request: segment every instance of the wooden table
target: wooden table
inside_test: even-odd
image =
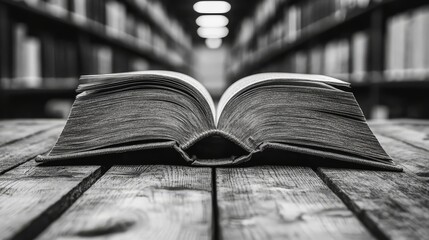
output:
[[[53,145],[65,122],[46,120],[16,120],[0,122],[0,239],[98,239],[102,238],[119,239],[333,239],[429,239],[429,122],[410,120],[371,123],[372,128],[384,148],[405,169],[402,173],[368,170],[300,167],[294,166],[266,166],[239,168],[210,168],[158,165],[92,166],[38,166],[33,159],[36,155],[47,152]]]

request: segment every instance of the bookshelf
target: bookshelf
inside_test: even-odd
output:
[[[274,1],[262,1],[251,17],[243,20],[240,30],[233,44],[230,60],[227,64],[227,76],[229,82],[233,82],[247,75],[267,71],[284,71],[330,75],[351,82],[354,93],[365,114],[369,118],[376,116],[379,109],[387,110],[385,116],[393,118],[398,117],[429,118],[429,98],[426,93],[429,86],[429,44],[426,40],[429,36],[429,2],[422,0],[405,1],[401,0],[276,0]],[[267,8],[276,11],[263,11]],[[264,7],[271,4],[276,7]]]
[[[74,91],[79,75],[154,69],[163,69],[187,73],[191,70],[188,64],[191,59],[191,39],[177,20],[168,17],[160,1],[144,0],[90,0],[0,0],[0,7],[0,106],[2,110],[0,116],[4,118],[19,117],[51,117],[49,114],[34,115],[28,114],[19,114],[37,108],[43,113],[43,105],[53,99],[62,99],[71,101],[75,96]]]

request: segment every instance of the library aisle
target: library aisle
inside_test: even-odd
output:
[[[214,100],[218,101],[225,89],[234,82],[248,75],[266,72],[286,72],[320,74],[332,76],[351,83],[352,90],[367,119],[415,118],[429,119],[429,27],[429,2],[425,0],[249,0],[206,1],[182,0],[0,0],[0,119],[25,118],[66,118],[76,95],[75,90],[81,75],[150,70],[170,70],[187,74],[202,82],[210,92]]]

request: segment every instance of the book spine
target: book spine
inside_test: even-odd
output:
[[[72,16],[73,20],[79,23],[83,23],[82,24],[86,23],[87,19],[87,1],[85,0],[73,0],[72,2],[71,0],[72,8]]]
[[[368,40],[368,36],[365,32],[361,31],[354,34],[352,38],[352,77],[353,81],[357,82],[361,82],[364,80],[367,70],[367,65],[366,67],[367,62]]]
[[[12,24],[8,17],[10,17],[7,9],[0,5],[0,54],[0,80],[1,78],[0,84],[0,88],[6,88],[10,87],[12,74],[11,67],[9,63],[13,62],[13,56],[14,42],[12,30]]]
[[[421,80],[428,78],[429,66],[427,62],[429,50],[429,45],[426,38],[429,36],[429,6],[424,6],[424,7],[392,16],[387,21],[387,28],[386,40],[387,44],[385,56],[385,74],[387,79],[391,81]]]
[[[23,24],[16,24],[14,28],[14,40],[15,44],[14,51],[14,78],[12,82],[12,87],[36,88],[41,86],[41,45],[40,40],[36,37],[29,35],[27,31],[27,26]]]

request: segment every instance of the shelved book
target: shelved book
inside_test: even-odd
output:
[[[142,157],[147,149],[175,149],[189,164],[210,166],[233,165],[251,161],[253,156],[274,149],[283,153],[281,159],[284,164],[288,163],[288,153],[298,153],[313,159],[344,162],[359,165],[365,165],[388,170],[401,170],[383,149],[369,128],[361,110],[350,90],[348,83],[327,76],[283,73],[269,73],[253,75],[237,81],[226,90],[216,107],[208,91],[195,79],[179,73],[164,71],[145,71],[125,73],[81,76],[78,93],[65,127],[53,149],[46,155],[36,157],[37,162],[46,162],[75,159],[128,152],[138,152]]]

